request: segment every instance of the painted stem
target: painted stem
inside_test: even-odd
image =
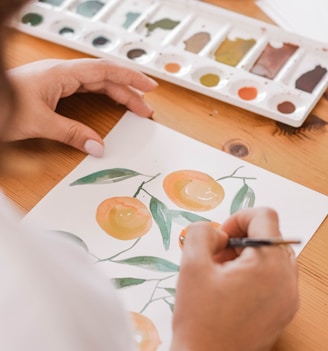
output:
[[[112,261],[115,258],[126,252],[127,252],[137,245],[137,244],[141,239],[143,237],[139,237],[130,247],[108,258],[104,259],[100,259],[96,262]]]
[[[171,296],[162,297],[158,298],[154,298],[154,296],[159,284],[163,281],[167,279],[169,279],[175,276],[177,274],[172,274],[174,275],[171,275],[161,279],[158,279],[157,283],[156,283],[149,300],[140,311],[140,313],[143,313],[144,311],[151,303],[156,301],[165,299],[171,297]]]
[[[218,181],[231,178],[236,179],[241,179],[245,182],[246,179],[251,180],[249,179],[254,180],[257,178],[253,177],[243,177],[235,176],[235,175],[239,169],[243,168],[245,166],[241,166],[239,167],[235,170],[235,171],[230,174],[231,175],[226,176],[216,179],[216,181]]]
[[[150,299],[146,304],[140,311],[141,315],[147,307],[152,303],[157,301],[164,300],[167,304],[167,300],[166,299],[173,297],[170,295],[161,297],[158,298]]]
[[[143,188],[143,186],[149,182],[150,182],[156,178],[161,174],[160,173],[156,174],[157,175],[151,177],[149,180],[145,181],[142,182],[133,196],[135,198],[137,197],[140,192]]]
[[[158,202],[159,200],[146,190],[142,188],[141,190],[143,190],[146,194],[152,198],[156,199]]]

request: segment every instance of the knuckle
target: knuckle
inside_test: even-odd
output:
[[[273,209],[269,207],[264,207],[260,209],[261,213],[261,215],[266,217],[270,219],[271,220],[277,221],[278,219],[278,213]]]
[[[64,138],[64,143],[69,144],[73,144],[78,141],[79,137],[81,133],[81,129],[79,125],[73,124],[75,125],[70,126],[70,127],[67,131]]]

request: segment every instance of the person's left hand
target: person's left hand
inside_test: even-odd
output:
[[[100,136],[93,130],[84,124],[61,115],[55,112],[59,100],[75,93],[88,92],[104,94],[121,104],[125,105],[132,111],[141,116],[148,117],[152,115],[153,111],[144,101],[142,93],[151,91],[157,87],[157,83],[142,73],[123,66],[119,66],[104,59],[85,59],[65,60],[51,59],[31,63],[9,70],[8,73],[17,95],[16,108],[5,137],[6,142],[31,138],[46,138],[62,142],[72,146],[84,152],[100,157],[103,153],[103,142]]]

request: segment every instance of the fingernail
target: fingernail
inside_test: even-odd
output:
[[[104,146],[101,144],[93,140],[87,140],[85,144],[84,145],[84,149],[86,152],[87,153],[95,157],[102,157],[104,153]]]

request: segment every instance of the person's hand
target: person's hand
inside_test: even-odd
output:
[[[237,249],[225,249],[229,236],[241,237],[246,236],[257,238],[281,236],[279,229],[277,215],[273,210],[265,208],[241,210],[233,215],[217,230],[208,222],[194,223],[188,227],[185,237],[173,320],[173,338],[170,351],[267,351],[271,348],[283,329],[291,320],[298,308],[297,265],[292,248],[284,246]]]
[[[103,153],[103,141],[97,133],[82,123],[63,116],[55,112],[56,107],[60,99],[71,95],[77,92],[89,92],[105,94],[119,103],[125,105],[132,111],[141,116],[147,117],[151,116],[153,111],[144,101],[142,93],[151,91],[158,86],[155,81],[141,73],[112,63],[104,59],[89,59],[61,60],[54,59],[35,62],[7,71],[17,93],[16,108],[5,137],[6,142],[31,138],[45,138],[60,141],[92,155],[100,157]]]

